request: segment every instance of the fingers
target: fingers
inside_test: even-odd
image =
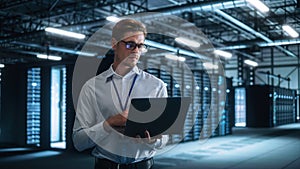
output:
[[[150,135],[150,133],[146,130],[144,134],[145,134],[145,136],[143,139],[140,135],[136,135],[135,137],[135,141],[138,143],[148,143],[152,142]]]
[[[149,131],[147,129],[145,132],[145,135],[147,143],[151,144],[155,142],[156,142],[156,138],[154,137],[152,138]]]
[[[140,135],[136,135],[136,137],[134,139],[136,143],[144,143],[143,138],[142,139]]]
[[[147,130],[145,132],[145,137],[149,139],[156,139],[154,140],[158,139],[161,139],[162,137],[162,135],[151,136],[150,132]]]
[[[109,117],[106,121],[107,121],[107,123],[111,126],[125,126],[125,124],[127,120],[128,113],[128,111],[126,116],[126,112],[123,112],[114,116]]]
[[[156,142],[158,138],[159,138],[163,137],[160,135],[153,137],[151,137],[151,135],[149,131],[147,130],[146,129],[144,133],[144,137],[143,139],[140,135],[136,135],[134,139],[136,143],[141,143],[152,144]]]
[[[128,117],[128,110],[123,111],[122,113],[120,113],[123,117],[127,119]]]
[[[146,137],[149,141],[151,138],[151,136],[149,131],[147,130],[145,130],[144,134],[145,132],[145,139]]]

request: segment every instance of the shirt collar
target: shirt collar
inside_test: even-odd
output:
[[[106,78],[106,82],[110,81],[111,80],[113,76],[115,76],[122,77],[119,75],[113,70],[112,66],[112,64],[106,73],[105,78]],[[124,77],[131,76],[129,75],[135,74],[140,75],[141,73],[141,72],[137,66],[135,66],[131,71],[127,73]]]

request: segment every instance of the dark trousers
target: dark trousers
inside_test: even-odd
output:
[[[103,159],[95,158],[95,169],[151,169],[154,163],[153,159],[152,158],[150,159],[135,163],[129,164],[119,164],[109,160],[105,159]]]

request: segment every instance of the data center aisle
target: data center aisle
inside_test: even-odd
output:
[[[296,123],[272,128],[233,128],[233,134],[228,136],[211,138],[204,141],[196,141],[179,144],[168,151],[161,154],[155,157],[155,164],[154,169],[241,169],[239,168],[248,169],[270,169],[298,169],[300,165],[300,123]],[[86,153],[51,151],[42,151],[16,155],[12,156],[5,156],[1,155],[0,160],[0,169],[17,169],[21,168],[36,169],[51,169],[55,168],[60,169],[93,169],[94,159]]]
[[[168,152],[162,154],[156,157],[156,162],[155,169],[196,169],[200,168],[211,169],[250,169],[254,168],[258,169],[260,168],[265,169],[269,168],[276,169],[298,169],[300,165],[300,123],[285,125],[273,128],[234,128],[233,135],[222,137],[218,137],[209,139],[204,142],[192,142],[180,144],[174,149]]]

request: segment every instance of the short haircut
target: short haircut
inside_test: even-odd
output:
[[[113,26],[112,34],[112,38],[114,38],[118,41],[119,41],[125,38],[125,34],[129,32],[142,32],[146,38],[147,32],[145,25],[138,21],[133,19],[123,19],[116,23],[114,27]]]

